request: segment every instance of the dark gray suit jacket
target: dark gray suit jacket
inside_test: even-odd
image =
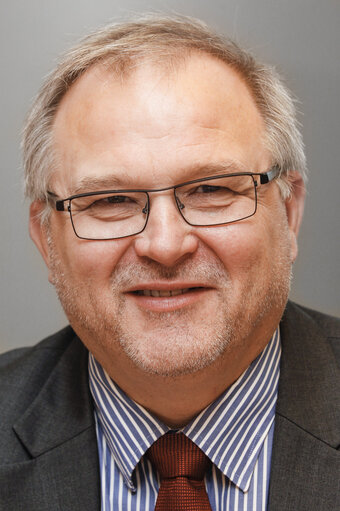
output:
[[[69,326],[35,347],[11,352],[0,357],[0,511],[100,511],[100,484],[93,407],[87,381],[87,365],[88,353]],[[271,471],[269,502],[270,511],[334,511],[340,508],[340,453],[338,449],[340,442],[340,403],[339,370],[336,361],[340,354],[340,321],[289,303],[281,323],[281,332],[283,348]]]

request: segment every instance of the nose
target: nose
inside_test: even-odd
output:
[[[173,198],[159,195],[151,198],[150,212],[147,226],[143,232],[135,238],[135,251],[139,257],[146,257],[170,268],[192,254],[197,250],[198,240],[194,232],[194,228],[186,223],[179,213]]]

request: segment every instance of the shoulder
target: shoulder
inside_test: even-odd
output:
[[[16,349],[0,355],[0,406],[2,410],[6,410],[6,417],[12,418],[16,415],[21,413],[26,407],[28,403],[32,402],[51,373],[71,343],[75,341],[80,343],[71,327],[67,327],[57,333],[50,336],[34,346],[25,348]]]
[[[335,317],[303,306],[290,301],[289,301],[285,310],[283,318],[284,320],[287,316],[289,319],[293,316],[296,321],[303,322],[307,321],[308,322],[312,321],[320,328],[324,331],[335,337],[340,337],[340,318]]]
[[[46,338],[34,346],[16,349],[4,353],[0,355],[0,380],[13,373],[17,377],[23,374],[27,370],[33,366],[37,366],[41,368],[42,372],[46,371],[46,367],[41,366],[41,362],[50,363],[54,364],[62,352],[63,353],[69,344],[75,336],[74,330],[69,326]]]
[[[280,326],[282,349],[280,368],[280,375],[276,408],[274,437],[271,464],[270,489],[270,506],[274,509],[338,509],[339,497],[338,487],[333,483],[338,477],[340,465],[339,449],[340,441],[340,376],[339,365],[340,322],[337,318],[288,302]]]
[[[284,336],[297,338],[298,337],[306,339],[310,342],[316,342],[322,340],[330,346],[339,364],[340,364],[340,319],[306,307],[297,304],[289,301],[285,310],[281,323],[281,329],[283,330]]]

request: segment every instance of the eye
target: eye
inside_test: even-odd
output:
[[[99,205],[102,206],[114,204],[130,203],[134,202],[132,198],[127,196],[121,195],[113,195],[115,196],[110,196],[98,199],[92,202],[91,207]]]
[[[214,196],[216,195],[221,196],[221,195],[225,196],[230,194],[234,192],[229,188],[229,187],[210,184],[202,184],[193,188],[189,191],[188,195],[207,195]]]
[[[124,208],[124,210],[139,207],[143,204],[143,197],[136,194],[124,194],[106,195],[92,195],[76,198],[73,200],[72,207],[73,211],[91,212],[91,213],[108,210],[109,211],[116,210]]]
[[[227,190],[227,188],[219,186],[207,185],[206,183],[205,185],[201,185],[195,189],[194,189],[192,193],[212,193],[217,192],[223,190],[223,191]]]

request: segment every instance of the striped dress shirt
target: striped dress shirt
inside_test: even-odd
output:
[[[272,443],[281,351],[279,329],[277,329],[267,346],[235,383],[185,427],[180,430],[192,440],[212,460],[211,470],[205,475],[205,484],[212,510],[217,511],[268,511],[267,504]],[[130,398],[118,387],[90,353],[89,360],[89,382],[94,401],[100,470],[102,511],[154,511],[160,481],[149,460],[142,456],[158,438],[170,430],[167,426]]]

